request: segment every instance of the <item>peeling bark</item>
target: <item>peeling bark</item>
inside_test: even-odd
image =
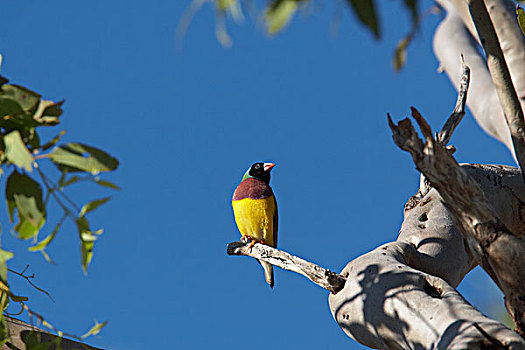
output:
[[[525,242],[507,228],[490,204],[478,183],[461,168],[447,150],[433,140],[431,129],[418,111],[412,108],[413,116],[418,123],[425,138],[425,143],[418,137],[412,125],[408,119],[404,119],[396,126],[389,118],[389,123],[393,133],[394,140],[400,148],[410,153],[417,167],[440,193],[453,220],[468,243],[471,251],[476,251],[481,258],[481,266],[489,274],[505,295],[506,306],[513,319],[520,334],[525,334],[525,271],[523,257],[525,257]]]

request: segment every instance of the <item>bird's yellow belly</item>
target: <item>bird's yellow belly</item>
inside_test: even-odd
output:
[[[249,236],[258,241],[262,241],[268,245],[274,246],[274,236],[273,220],[276,208],[273,196],[265,199],[251,199],[247,198],[235,201],[232,201],[232,204],[236,222],[242,236]]]

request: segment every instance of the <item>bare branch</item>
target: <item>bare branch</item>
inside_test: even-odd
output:
[[[482,258],[481,265],[495,281],[505,295],[507,307],[521,335],[525,332],[525,270],[523,266],[523,256],[525,256],[525,243],[512,233],[498,218],[476,181],[466,173],[443,147],[432,138],[430,127],[416,109],[412,108],[412,115],[418,123],[425,137],[425,144],[419,139],[410,121],[406,118],[396,126],[389,117],[389,124],[392,130],[395,143],[401,148],[411,153],[416,166],[440,193],[451,216],[468,242],[474,237],[478,243]],[[471,248],[474,252],[477,248],[471,244]]]
[[[461,80],[458,89],[458,96],[455,108],[443,127],[436,140],[441,143],[444,147],[447,145],[455,129],[458,125],[462,119],[465,114],[465,107],[469,85],[470,79],[470,69],[465,63],[463,55],[461,55],[461,61],[462,71]]]
[[[487,59],[487,65],[495,85],[497,93],[503,109],[506,121],[511,134],[516,156],[521,169],[525,171],[525,121],[523,111],[517,94],[515,89],[495,30],[483,0],[469,0],[469,9],[476,28]],[[525,172],[522,173],[525,177]]]
[[[37,290],[46,295],[47,295],[52,302],[55,302],[50,293],[43,289],[35,285],[31,280],[35,277],[34,274],[29,275],[25,275],[25,273],[30,265],[26,265],[26,266],[22,272],[18,272],[9,268],[8,267],[8,271],[17,275],[23,278],[33,287]]]
[[[281,268],[298,273],[306,277],[321,287],[330,291],[331,293],[336,294],[343,289],[346,282],[346,278],[329,270],[278,249],[258,243],[256,243],[249,249],[250,243],[232,242],[227,245],[227,253],[230,255],[240,255],[249,256]]]

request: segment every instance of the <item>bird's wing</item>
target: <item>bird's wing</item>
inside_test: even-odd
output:
[[[277,247],[278,229],[278,211],[276,199],[274,194],[273,198],[275,207],[275,210],[273,218],[273,231],[274,247]]]

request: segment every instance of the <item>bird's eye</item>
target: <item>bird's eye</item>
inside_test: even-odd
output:
[[[256,164],[254,167],[254,169],[259,169],[260,168],[260,164]]]

